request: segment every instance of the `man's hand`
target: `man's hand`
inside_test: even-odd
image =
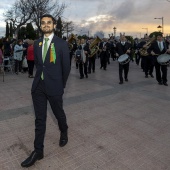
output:
[[[152,50],[151,53],[152,55],[156,55]]]
[[[170,53],[170,49],[166,49],[168,50],[165,52]]]
[[[131,51],[129,48],[126,52],[126,53],[130,53]]]

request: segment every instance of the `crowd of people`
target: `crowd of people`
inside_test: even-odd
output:
[[[4,70],[2,71],[10,71],[7,65],[9,65],[10,62],[12,68],[14,64],[14,71],[16,75],[28,72],[28,76],[29,78],[33,78],[34,62],[34,53],[33,49],[34,41],[29,39],[24,40],[24,41],[20,39],[17,40],[15,39],[10,40],[9,38],[4,38],[0,46],[0,65],[4,64]]]
[[[129,61],[136,62],[136,64],[141,66],[145,75],[145,78],[151,77],[154,78],[154,67],[156,74],[156,79],[160,85],[165,84],[163,85],[167,86],[167,65],[162,65],[157,62],[157,57],[162,54],[169,53],[170,37],[164,38],[161,33],[156,36],[158,37],[150,38],[147,34],[141,39],[135,38],[133,44],[131,41],[127,40],[125,34],[120,34],[120,39],[116,39],[112,36],[109,38],[98,39],[97,43],[95,42],[97,38],[83,39],[78,39],[74,38],[73,41],[69,42],[69,38],[66,40],[68,44],[70,51],[70,66],[74,59],[76,63],[76,69],[79,69],[80,79],[87,78],[89,74],[94,73],[96,68],[95,63],[96,58],[100,58],[100,69],[107,70],[107,65],[110,64],[110,60],[116,61],[121,56],[125,54],[129,55]],[[28,72],[28,77],[33,79],[34,61],[34,48],[33,50],[34,41],[27,39],[23,41],[19,39],[19,40],[5,38],[0,46],[0,64],[3,64],[3,57],[10,60],[14,59],[14,68],[15,74],[19,75],[17,74]],[[119,84],[123,84],[125,80],[128,81],[129,63],[131,62],[128,62],[124,64],[119,63]],[[8,64],[8,60],[4,61],[4,66]],[[5,71],[9,71],[7,67],[3,67]],[[158,43],[159,41],[161,46],[160,48]],[[95,45],[92,43],[96,43]]]
[[[135,61],[138,66],[140,64],[142,69],[145,74],[145,78],[151,77],[154,78],[153,72],[155,67],[156,75],[156,79],[159,85],[163,85],[168,86],[167,81],[167,66],[170,64],[162,64],[157,61],[158,56],[162,54],[169,54],[170,52],[169,45],[170,47],[170,41],[169,37],[163,38],[162,32],[151,39],[147,34],[140,40],[136,38],[133,43],[126,38],[125,34],[120,34],[120,39],[118,40],[113,37],[100,39],[98,43],[96,40],[97,38],[85,40],[83,39],[79,40],[73,39],[72,44],[70,50],[70,59],[74,58],[76,62],[76,68],[79,68],[80,78],[81,80],[85,77],[88,78],[88,74],[91,74],[91,72],[95,72],[95,62],[96,58],[100,58],[100,69],[107,70],[107,66],[112,58],[113,61],[118,60],[119,66],[119,84],[123,84],[125,80],[128,81],[128,76],[130,61],[134,62]],[[119,62],[119,58],[123,58],[126,60],[127,55],[128,57],[127,62],[123,63]],[[95,41],[96,43],[95,47],[92,45]],[[97,51],[94,53],[95,49]],[[93,52],[93,55],[90,54]],[[69,43],[69,38],[68,41]]]

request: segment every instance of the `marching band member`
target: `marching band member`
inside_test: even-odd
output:
[[[104,68],[102,69],[106,70],[107,66],[107,61],[109,64],[108,59],[109,56],[108,55],[109,45],[106,38],[104,38],[102,42],[99,44],[99,48],[101,52],[100,53],[100,61],[101,65],[100,69]]]
[[[148,74],[153,78],[154,78],[153,74],[154,64],[153,57],[149,54],[145,53],[147,54],[144,54],[140,53],[141,57],[141,66],[142,68],[145,73],[145,78],[148,78]],[[150,46],[147,45],[149,41],[149,36],[146,34],[144,37],[144,41],[141,41],[138,46],[139,49],[143,49],[141,48],[145,49],[146,53],[147,52],[147,48]]]
[[[78,64],[79,64],[79,67],[80,79],[83,79],[85,75],[87,79],[88,77],[87,70],[88,56],[90,53],[89,45],[87,43],[86,44],[84,39],[80,39],[82,40],[79,40],[79,44],[76,51],[76,54],[79,50],[81,54],[80,55],[80,59],[76,58],[78,59],[76,59]],[[77,57],[76,55],[75,57]]]
[[[92,56],[89,55],[88,62],[89,60],[88,69],[88,74],[92,74],[91,73],[92,70],[94,74],[95,70],[95,66],[96,54],[95,54]],[[88,42],[91,44],[92,43],[94,39],[92,39]],[[96,50],[97,50],[97,49],[96,48]]]
[[[156,80],[157,80],[159,85],[165,84],[163,85],[168,86],[167,81],[167,65],[162,65],[157,62],[157,57],[162,54],[169,53],[170,53],[170,49],[167,49],[167,47],[164,41],[163,42],[163,37],[162,33],[161,33],[157,35],[156,40],[158,41],[154,41],[148,49],[147,51],[154,57],[154,60],[156,72]],[[162,71],[162,75],[161,73]]]
[[[125,35],[123,35],[121,34],[120,38],[120,42],[116,44],[116,52],[118,56],[120,56],[124,54],[128,54],[129,55],[131,59],[132,61],[133,59],[131,57],[132,57],[131,54],[131,44],[126,41],[126,39]],[[123,65],[119,63],[119,77],[120,81],[119,84],[123,84],[123,69],[124,71],[124,77],[125,81],[128,81],[129,63]]]

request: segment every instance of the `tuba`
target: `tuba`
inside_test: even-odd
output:
[[[149,41],[145,44],[146,48],[143,48],[139,49],[139,52],[141,56],[148,56],[149,55],[147,51],[147,50],[150,46],[153,41],[155,41],[155,36],[153,36],[150,41]]]
[[[91,52],[90,57],[93,57],[98,51],[99,50],[98,43],[102,41],[97,35],[96,39],[94,39],[92,43],[90,45],[90,50]]]
[[[75,35],[73,34],[71,34],[68,40],[69,47],[70,51],[73,47],[73,43],[76,42],[77,39]]]

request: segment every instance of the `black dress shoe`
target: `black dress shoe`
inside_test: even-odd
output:
[[[128,82],[128,79],[126,77],[125,81]]]
[[[166,86],[168,86],[168,84],[166,83],[162,83]]]
[[[67,132],[61,132],[60,136],[59,145],[60,147],[64,147],[67,143],[68,141],[68,137]]]
[[[148,75],[145,75],[145,78],[148,78]]]
[[[88,75],[86,75],[86,78],[88,78]]]
[[[158,82],[159,85],[163,85],[163,83],[162,82]]]
[[[33,165],[36,161],[42,159],[44,157],[43,153],[36,153],[34,150],[29,157],[24,161],[21,163],[21,166],[24,167],[29,167]]]
[[[85,76],[81,76],[80,79],[83,79],[84,77]]]
[[[119,84],[123,84],[123,81],[120,81]]]

